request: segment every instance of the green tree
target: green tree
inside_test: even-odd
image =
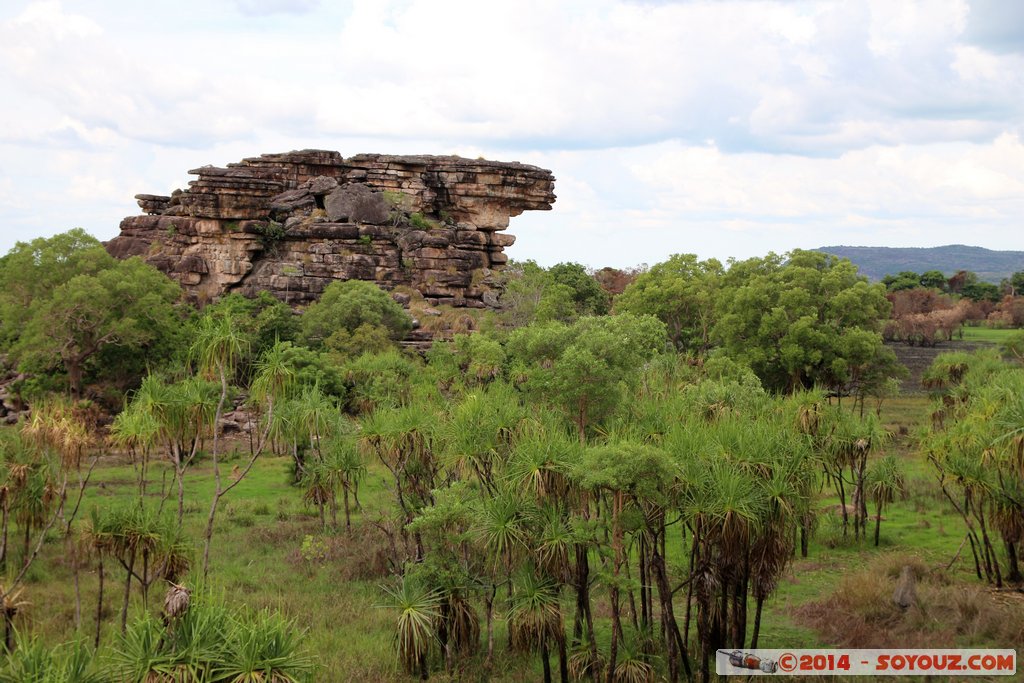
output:
[[[974,301],[983,301],[998,302],[1001,298],[1001,293],[998,286],[989,282],[975,281],[964,284],[961,290],[961,295]]]
[[[115,263],[115,259],[108,254],[99,241],[79,228],[47,238],[38,238],[30,242],[18,242],[12,250],[0,259],[0,345],[6,346],[14,342],[20,336],[24,326],[34,313],[33,304],[37,299],[49,299],[55,289],[78,275],[93,275]]]
[[[411,319],[398,303],[373,283],[359,280],[332,282],[325,290],[319,301],[311,305],[301,318],[301,338],[308,345],[315,349],[334,346],[344,347],[362,326],[383,327],[391,340],[400,340],[412,327]]]
[[[579,263],[560,263],[548,269],[548,276],[552,284],[568,286],[572,291],[572,298],[580,315],[603,315],[608,313],[610,306],[609,297],[594,277]]]
[[[1024,295],[1024,271],[1018,271],[1013,273],[1010,277],[1006,279],[1004,289],[1008,290],[1011,295],[1016,296]]]
[[[615,311],[653,315],[665,323],[670,340],[677,349],[683,351],[706,351],[710,344],[710,335],[714,320],[715,294],[724,271],[718,260],[698,261],[694,254],[676,254],[637,277],[615,301]]]
[[[585,317],[571,325],[553,323],[533,325],[516,331],[509,341],[509,350],[525,374],[528,390],[561,408],[576,427],[580,440],[584,441],[587,428],[612,413],[619,405],[624,386],[636,379],[645,362],[665,347],[665,326],[654,317],[624,314],[610,317]]]
[[[713,334],[728,355],[750,365],[767,389],[792,391],[818,383],[839,387],[851,379],[851,365],[877,355],[883,341],[878,333],[890,310],[883,286],[869,284],[850,261],[818,252],[795,250],[785,259],[775,254],[733,263],[723,278],[716,313],[718,317]]]
[[[112,347],[145,356],[180,329],[180,287],[160,272],[136,258],[115,261],[93,274],[78,274],[54,288],[49,297],[35,297],[23,331],[12,352],[24,369],[36,371],[65,370],[72,397],[81,397],[87,363],[103,351]]]
[[[903,271],[894,275],[890,274],[883,277],[881,281],[888,291],[897,291],[916,288],[921,286],[922,276],[912,271]],[[942,277],[943,285],[947,281]]]
[[[945,291],[948,285],[948,281],[944,274],[938,270],[930,270],[921,274],[920,279],[920,284],[922,287],[936,289],[941,291]]]

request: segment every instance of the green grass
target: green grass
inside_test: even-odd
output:
[[[386,607],[380,586],[389,579],[374,554],[385,546],[374,525],[394,513],[393,491],[383,467],[372,462],[358,492],[364,508],[353,515],[353,530],[323,533],[316,510],[303,505],[301,490],[290,485],[289,458],[263,457],[247,479],[222,500],[212,551],[211,588],[234,604],[277,611],[293,619],[305,632],[305,644],[322,666],[318,680],[408,681],[397,667],[393,639],[395,613]],[[896,398],[882,403],[881,420],[894,435],[885,448],[898,454],[907,472],[908,495],[884,510],[879,549],[872,545],[873,522],[866,540],[843,539],[838,513],[828,510],[839,503],[827,488],[821,492],[819,527],[807,558],[796,558],[773,596],[765,603],[760,647],[809,647],[833,645],[801,616],[801,610],[829,598],[846,578],[880,562],[895,562],[909,554],[931,567],[945,567],[954,557],[965,533],[962,520],[943,497],[925,460],[914,451],[914,435],[929,424],[930,401],[923,398]],[[75,602],[72,571],[63,559],[64,547],[55,534],[29,575],[25,596],[31,603],[18,623],[52,643],[74,636]],[[91,509],[130,503],[136,492],[135,472],[122,456],[107,456],[99,463],[82,505],[82,519]],[[185,529],[194,542],[192,582],[201,566],[202,533],[213,489],[211,465],[206,459],[187,472]],[[536,681],[541,673],[539,659],[507,653],[501,606],[497,607],[495,681]],[[107,647],[116,639],[117,617],[124,584],[124,570],[107,561],[107,592],[103,642]],[[974,576],[970,551],[967,547],[948,573],[951,591],[985,587]],[[689,543],[675,527],[669,536],[668,559],[676,584],[684,580]],[[84,632],[93,633],[97,582],[94,564],[81,577]],[[161,462],[153,464],[148,489],[148,504],[160,505],[162,486],[171,487],[170,467]],[[323,539],[330,549],[323,562],[307,562],[299,551],[307,534]],[[599,584],[594,595],[599,641],[611,637],[604,593]],[[1012,647],[1016,644],[970,634],[963,645]],[[479,658],[451,680],[474,679],[481,663]],[[164,589],[154,586],[148,609],[159,611]],[[572,598],[563,592],[566,627],[572,627]],[[686,589],[677,593],[676,613],[682,624]],[[177,503],[173,489],[164,503],[167,514],[173,514]],[[16,559],[20,553],[16,527],[10,539]],[[136,614],[145,608],[134,594],[131,609]],[[890,645],[901,646],[897,630]]]
[[[986,342],[996,344],[1001,344],[1007,341],[1012,337],[1021,333],[1020,329],[1000,328],[995,328],[983,326],[962,326],[960,329],[964,341],[979,342]]]

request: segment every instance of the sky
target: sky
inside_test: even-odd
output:
[[[319,147],[343,153],[452,154],[534,164],[554,172],[558,198],[551,212],[528,212],[512,220],[511,258],[622,267],[656,263],[677,252],[727,260],[827,245],[926,246],[960,243],[999,249],[1024,249],[1024,3],[1017,0],[856,1],[486,0],[0,0],[0,254],[20,242],[80,227],[103,240],[116,236],[121,218],[138,213],[136,193],[166,194],[188,183],[188,169],[273,152]]]

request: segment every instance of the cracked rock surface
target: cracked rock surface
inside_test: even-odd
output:
[[[264,289],[291,305],[310,304],[333,280],[356,279],[370,280],[389,290],[402,285],[418,290],[431,305],[446,304],[458,307],[494,307],[498,299],[496,272],[508,261],[503,249],[514,244],[514,236],[502,233],[511,218],[527,210],[549,210],[555,198],[551,171],[528,165],[448,156],[406,156],[363,154],[345,158],[333,151],[307,150],[249,158],[223,168],[208,166],[189,171],[198,178],[170,196],[143,194],[135,196],[144,214],[123,219],[120,234],[105,245],[115,257],[140,256],[179,282],[196,302],[205,303],[235,291],[251,296]]]

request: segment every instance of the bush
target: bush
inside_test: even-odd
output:
[[[412,328],[412,321],[406,312],[388,294],[372,283],[358,280],[347,280],[333,283],[326,288],[320,300],[310,306],[302,317],[301,326],[301,338],[310,348],[319,349],[326,347],[328,340],[342,330],[347,336],[334,338],[333,344],[339,345],[351,340],[351,336],[365,326],[384,328],[386,336],[392,340],[401,340]],[[366,338],[372,336],[364,330],[361,335]]]

